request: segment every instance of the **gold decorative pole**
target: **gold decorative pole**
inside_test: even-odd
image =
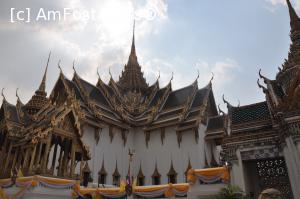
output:
[[[32,174],[32,171],[34,163],[36,152],[37,144],[35,144],[34,147],[32,154],[31,160],[29,168],[29,174]]]

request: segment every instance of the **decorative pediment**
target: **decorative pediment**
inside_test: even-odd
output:
[[[57,128],[61,129],[65,131],[75,133],[73,132],[77,131],[76,127],[74,126],[75,124],[75,120],[73,116],[71,115],[73,114],[68,114],[68,115],[64,117],[60,123],[58,123]]]

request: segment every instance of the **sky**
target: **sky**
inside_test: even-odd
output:
[[[123,0],[54,0],[50,1],[30,0],[0,0],[0,88],[5,88],[4,93],[8,102],[17,103],[15,94],[17,87],[21,99],[24,103],[28,101],[38,87],[44,72],[49,52],[52,51],[47,78],[47,92],[50,93],[58,77],[59,71],[57,64],[60,59],[63,73],[70,79],[73,75],[72,65],[74,61],[77,73],[84,79],[94,84],[97,82],[97,67],[103,80],[108,83],[110,69],[114,79],[117,81],[130,52],[134,18],[137,56],[148,83],[153,84],[160,72],[160,87],[165,86],[170,80],[173,72],[175,77],[172,81],[173,90],[190,85],[196,78],[199,70],[199,87],[205,87],[214,73],[213,86],[216,103],[224,107],[222,100],[222,94],[233,105],[255,103],[264,100],[264,93],[257,87],[258,70],[262,68],[262,73],[270,79],[274,79],[279,68],[287,56],[290,42],[290,31],[288,10],[284,0]],[[291,0],[298,13],[300,13],[300,0]],[[48,11],[55,11],[57,15],[48,15]]]

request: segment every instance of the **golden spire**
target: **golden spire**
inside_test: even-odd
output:
[[[18,89],[17,87],[16,92],[17,102],[21,102],[20,98],[18,94],[19,87]]]
[[[291,28],[297,28],[297,26],[299,23],[299,18],[297,14],[290,1],[291,0],[286,0],[288,7],[289,11],[290,19]]]
[[[3,98],[3,102],[6,102],[6,98],[4,94],[4,89],[6,88],[2,88],[1,93],[1,94]]]
[[[43,76],[42,81],[39,87],[38,91],[43,92],[45,92],[46,88],[46,79],[48,67],[51,55],[51,51],[50,51],[47,62],[46,68]]]
[[[134,20],[133,28],[133,32],[131,49],[128,61],[126,65],[125,65],[121,75],[119,79],[118,85],[126,92],[127,91],[145,91],[148,87],[148,85],[145,79],[141,70],[141,67],[138,62],[136,53],[135,42],[135,22]]]

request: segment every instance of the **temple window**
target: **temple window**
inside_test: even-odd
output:
[[[106,181],[107,173],[104,166],[104,160],[103,158],[102,165],[102,166],[99,172],[98,173],[98,184],[106,184]]]
[[[154,174],[153,172],[152,179],[152,184],[155,185],[160,185],[161,181],[161,175],[158,171],[157,164],[155,166]]]
[[[177,173],[174,168],[173,166],[173,162],[171,162],[171,166],[169,171],[167,175],[168,177],[168,183],[176,184],[177,182]]]
[[[141,163],[140,166],[139,171],[137,177],[137,182],[138,186],[144,186],[145,182],[145,177],[142,170]]]
[[[116,164],[115,170],[112,176],[113,178],[113,185],[118,186],[120,185],[120,174],[118,170],[117,161]]]

